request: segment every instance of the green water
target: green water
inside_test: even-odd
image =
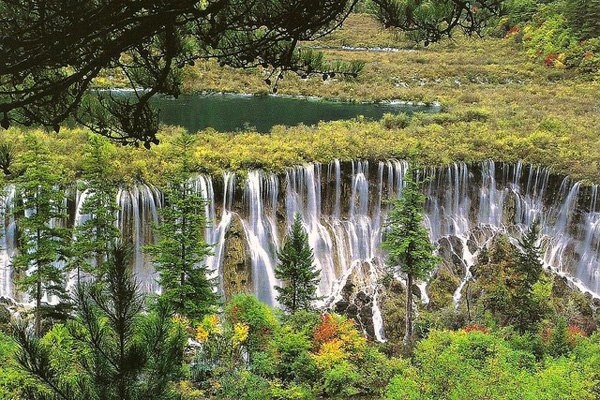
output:
[[[390,103],[367,104],[359,103],[349,103],[293,98],[277,96],[254,96],[212,94],[214,95],[183,95],[176,99],[163,97],[154,99],[153,103],[160,111],[160,121],[165,124],[182,126],[192,133],[210,127],[221,132],[239,131],[251,128],[261,132],[269,132],[274,125],[286,125],[291,126],[301,124],[312,125],[322,121],[328,121],[354,118],[361,115],[368,119],[378,120],[386,113],[395,113],[404,112],[409,114],[417,111],[430,112],[438,112],[440,107],[430,106],[419,106]]]

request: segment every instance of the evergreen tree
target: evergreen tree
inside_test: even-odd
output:
[[[438,263],[439,259],[433,255],[434,247],[430,241],[428,232],[423,224],[423,212],[425,197],[420,191],[419,185],[412,176],[412,170],[408,170],[401,197],[392,201],[392,207],[387,218],[387,228],[382,246],[388,253],[387,264],[391,274],[402,273],[406,278],[405,332],[404,343],[410,347],[412,343],[413,327],[413,310],[412,287],[415,279],[425,279]]]
[[[39,336],[42,331],[42,320],[44,316],[62,318],[69,311],[65,270],[57,264],[63,259],[69,235],[69,230],[61,226],[62,220],[66,217],[64,192],[60,186],[61,180],[60,173],[52,162],[47,150],[41,142],[33,136],[29,136],[26,141],[28,148],[21,160],[25,168],[24,174],[17,179],[17,191],[22,199],[22,204],[14,209],[19,229],[19,254],[12,259],[13,266],[18,273],[17,284],[20,290],[27,292],[35,300],[35,334]],[[58,299],[58,304],[51,306],[41,306],[44,295],[49,297],[54,296]]]
[[[70,265],[77,270],[77,276],[79,282],[80,270],[90,273],[97,277],[101,276],[108,258],[108,254],[113,247],[120,234],[117,224],[118,207],[116,203],[117,184],[110,179],[114,174],[114,169],[110,162],[110,148],[107,141],[97,136],[91,136],[83,160],[83,173],[80,188],[84,197],[83,202],[79,209],[79,213],[86,216],[85,220],[74,228],[74,239],[72,243]]]
[[[283,247],[278,253],[278,264],[275,270],[275,277],[283,282],[283,287],[275,286],[278,293],[277,300],[284,309],[292,313],[298,310],[311,310],[311,302],[318,299],[316,293],[318,284],[320,280],[320,270],[315,268],[313,252],[308,243],[308,237],[302,225],[300,215],[296,214],[289,235],[285,238]]]
[[[539,232],[537,221],[528,230],[519,241],[520,250],[515,250],[514,272],[512,282],[506,282],[512,289],[510,302],[513,315],[513,322],[515,326],[519,331],[524,332],[541,318],[533,296],[534,285],[538,282],[543,272],[543,267],[541,249],[539,244],[537,244]]]
[[[575,32],[580,40],[592,39],[600,36],[600,0],[571,0],[564,3],[565,12],[569,25]]]
[[[20,346],[19,364],[43,386],[43,391],[33,387],[27,398],[33,400],[82,400],[93,399],[116,400],[169,400],[178,398],[173,392],[172,383],[180,377],[186,334],[183,327],[175,321],[168,305],[159,302],[152,313],[144,313],[143,299],[130,271],[130,250],[118,244],[111,249],[106,265],[105,281],[79,284],[75,296],[77,313],[74,319],[67,324],[67,331],[62,333],[59,348],[55,348],[46,341],[31,336],[26,327],[17,327],[14,337]],[[65,364],[57,366],[57,360]]]
[[[206,224],[204,213],[205,201],[197,191],[191,179],[191,158],[190,153],[196,137],[184,132],[175,142],[175,150],[178,160],[173,172],[169,174],[169,181],[164,190],[165,204],[160,213],[160,222],[156,228],[158,239],[157,245],[147,246],[146,251],[153,256],[155,266],[160,275],[159,282],[162,288],[162,298],[172,307],[175,312],[197,321],[214,309],[218,302],[218,295],[213,291],[214,284],[207,276],[207,268],[203,264],[211,249],[204,241],[204,231]]]

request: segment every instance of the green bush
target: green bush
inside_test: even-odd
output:
[[[362,394],[377,396],[381,395],[394,376],[401,374],[404,370],[408,368],[409,364],[408,360],[397,358],[389,358],[379,351],[376,347],[372,346],[367,349],[362,360],[359,364],[359,369],[361,378],[357,385]]]
[[[280,356],[279,371],[279,377],[284,381],[299,380],[311,374],[310,371],[315,369],[310,367],[313,363],[308,354],[312,344],[308,336],[302,332],[294,332],[291,327],[285,326],[277,333],[274,340],[274,344]]]
[[[262,351],[266,349],[271,336],[278,329],[279,324],[272,309],[268,306],[258,300],[255,296],[248,294],[239,294],[232,297],[225,309],[226,320],[232,325],[236,323],[243,323],[249,326],[249,330],[247,346],[250,352],[258,351]]]
[[[221,387],[217,394],[219,399],[244,400],[266,400],[271,399],[271,391],[269,381],[246,370],[236,371],[222,376],[219,382]]]
[[[276,355],[274,349],[269,349],[266,351],[259,351],[252,353],[252,359],[249,367],[252,372],[260,376],[267,378],[271,378],[276,376],[278,371],[278,367],[280,363],[279,359]]]
[[[508,18],[508,22],[509,28],[518,25],[525,23],[531,20],[532,17],[538,8],[538,0],[509,0],[505,2],[505,12]]]
[[[324,381],[323,392],[329,396],[340,398],[346,398],[357,394],[361,391],[357,390],[357,386],[360,381],[361,377],[355,366],[344,360],[334,365],[333,368],[326,372]]]
[[[410,123],[410,118],[407,114],[403,113],[393,114],[389,113],[385,113],[382,118],[381,122],[385,129],[391,130],[394,129],[402,129],[407,127]]]
[[[276,385],[272,387],[271,395],[274,400],[313,400],[316,398],[314,394],[309,386],[305,384],[293,384],[288,387],[284,388]]]

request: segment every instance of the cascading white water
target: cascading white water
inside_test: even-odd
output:
[[[0,215],[3,219],[3,223],[0,226],[0,243],[1,247],[0,258],[0,297],[6,297],[10,298],[14,297],[12,277],[12,267],[11,269],[12,259],[16,250],[16,226],[14,218],[11,213],[11,208],[14,204],[15,190],[14,185],[7,185],[4,189],[0,204]]]
[[[277,221],[276,213],[278,190],[278,179],[273,175],[258,171],[250,171],[248,175],[244,199],[248,209],[248,218],[241,219],[244,229],[252,262],[252,277],[254,285],[254,291],[258,298],[269,305],[276,305],[274,285],[277,283],[274,274],[274,270],[276,263],[276,252],[279,241],[276,226]]]
[[[335,161],[327,165],[311,164],[289,169],[282,177],[260,171],[249,171],[241,192],[236,193],[236,176],[230,172],[223,176],[223,191],[213,191],[213,179],[198,176],[195,189],[206,197],[207,242],[215,246],[212,254],[206,261],[208,267],[221,278],[220,289],[225,290],[222,279],[228,231],[235,222],[242,226],[251,272],[252,288],[260,299],[275,305],[275,279],[273,271],[277,261],[277,250],[295,215],[300,215],[315,255],[315,263],[321,271],[319,294],[323,296],[322,305],[331,306],[345,298],[347,286],[366,295],[373,313],[374,336],[384,339],[377,282],[383,270],[384,256],[380,249],[385,219],[389,206],[384,200],[400,195],[407,164],[399,161],[369,162],[364,161],[346,162]],[[547,168],[502,164],[487,161],[473,166],[460,163],[421,172],[428,178],[426,186],[426,222],[432,240],[439,244],[441,253],[459,262],[464,274],[454,296],[455,302],[460,302],[463,285],[471,278],[470,270],[480,250],[497,234],[506,233],[517,236],[535,221],[539,221],[545,251],[544,262],[554,271],[569,278],[576,285],[595,294],[600,293],[600,213],[597,186],[585,187],[568,179],[557,180]],[[157,190],[144,184],[119,192],[118,201],[121,208],[119,223],[125,234],[131,237],[136,249],[135,271],[146,290],[156,290],[155,276],[149,259],[142,254],[142,246],[152,241],[151,224],[156,221],[162,197]],[[12,296],[10,261],[14,249],[14,223],[5,219],[0,271],[0,296]],[[422,301],[428,300],[424,284],[420,282]],[[7,189],[5,207],[9,207],[13,196]]]
[[[119,227],[123,234],[124,239],[130,241],[133,245],[133,265],[136,279],[142,288],[148,292],[155,292],[159,290],[157,283],[157,277],[149,257],[143,253],[143,247],[144,245],[153,243],[153,236],[152,232],[153,226],[158,223],[158,210],[162,204],[162,195],[155,187],[147,185],[137,185],[129,189],[119,189],[117,196],[117,203],[120,209],[118,220]]]
[[[224,179],[220,221],[217,223],[216,207],[214,193],[212,192],[212,197],[208,196],[205,198],[209,205],[207,205],[207,213],[206,218],[207,226],[206,243],[213,247],[213,251],[207,258],[206,265],[211,272],[212,270],[211,278],[216,279],[219,284],[219,292],[224,294],[224,286],[222,268],[225,252],[225,236],[232,221],[233,215],[231,210],[235,189],[235,175],[226,171],[223,178]],[[210,186],[212,191],[212,181],[207,180],[211,182]],[[201,178],[206,179],[206,177]]]

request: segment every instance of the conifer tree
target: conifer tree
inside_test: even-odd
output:
[[[197,321],[213,310],[218,303],[218,295],[213,291],[214,284],[207,276],[207,269],[204,262],[211,249],[204,240],[204,231],[206,224],[204,213],[205,201],[195,188],[191,178],[191,153],[196,137],[184,132],[175,142],[176,164],[169,176],[169,181],[164,190],[165,205],[160,213],[160,222],[156,228],[158,239],[157,245],[147,246],[146,250],[154,259],[154,263],[159,274],[159,282],[162,288],[162,297],[177,313]]]
[[[97,136],[91,135],[83,160],[83,173],[79,188],[85,197],[79,209],[79,213],[86,216],[85,220],[79,225],[74,228],[74,238],[71,248],[71,258],[70,263],[72,267],[77,269],[77,276],[79,281],[80,269],[97,277],[102,275],[108,258],[108,254],[114,246],[116,240],[121,236],[117,225],[117,219],[118,207],[116,203],[117,184],[110,179],[114,174],[114,169],[110,162],[110,147],[107,141]]]
[[[405,333],[404,343],[410,347],[412,343],[413,327],[413,308],[412,287],[415,279],[425,279],[438,263],[439,259],[433,254],[435,248],[430,241],[428,232],[423,224],[423,212],[425,197],[420,191],[419,184],[412,176],[413,172],[409,170],[406,175],[405,182],[401,197],[392,201],[392,207],[387,218],[387,228],[382,245],[383,249],[387,251],[387,265],[392,274],[400,273],[406,277]]]
[[[538,321],[540,317],[533,296],[534,285],[538,282],[543,271],[543,264],[541,260],[541,249],[538,243],[539,228],[536,221],[524,234],[519,241],[520,250],[515,251],[514,276],[510,285],[513,289],[510,300],[514,323],[515,327],[522,332],[526,331],[533,324]]]
[[[31,296],[35,302],[35,335],[41,335],[43,315],[61,319],[68,311],[68,295],[66,291],[66,271],[57,264],[64,256],[69,234],[69,230],[61,226],[62,220],[66,216],[64,190],[60,187],[61,175],[50,159],[48,151],[40,141],[33,136],[29,136],[26,141],[28,148],[21,161],[26,169],[17,182],[17,191],[22,199],[22,204],[14,209],[19,229],[19,254],[12,259],[13,266],[18,273],[17,286]],[[58,303],[52,306],[42,306],[43,295],[57,297]]]
[[[278,264],[275,270],[275,277],[283,282],[283,286],[277,286],[274,288],[278,291],[277,300],[284,309],[292,313],[298,310],[307,310],[311,309],[311,303],[319,298],[316,294],[318,284],[320,280],[320,270],[315,268],[313,252],[308,243],[308,237],[302,225],[300,215],[296,214],[289,235],[285,238],[283,247],[278,253]]]
[[[564,3],[565,10],[564,11],[570,27],[574,30],[580,40],[592,39],[600,36],[600,0],[571,0]]]
[[[180,378],[185,341],[187,336],[182,325],[177,322],[167,304],[159,302],[152,312],[146,313],[143,306],[144,299],[130,271],[130,249],[119,244],[112,247],[108,255],[104,280],[79,284],[75,296],[76,316],[56,334],[61,335],[61,347],[54,348],[46,342],[30,335],[29,331],[23,326],[16,328],[15,338],[20,347],[19,363],[42,386],[43,391],[33,387],[26,397],[31,400],[84,400],[93,399],[116,400],[141,400],[145,399],[168,400],[180,398],[174,393],[172,383]],[[58,358],[65,364],[55,367]]]
[[[460,30],[468,35],[476,34],[481,35],[490,20],[499,15],[503,9],[504,0],[474,0],[470,1],[452,0],[372,0],[376,18],[387,28],[396,28],[408,33],[411,38],[417,41],[422,41],[427,45],[438,41],[445,37],[451,37],[455,30]]]

